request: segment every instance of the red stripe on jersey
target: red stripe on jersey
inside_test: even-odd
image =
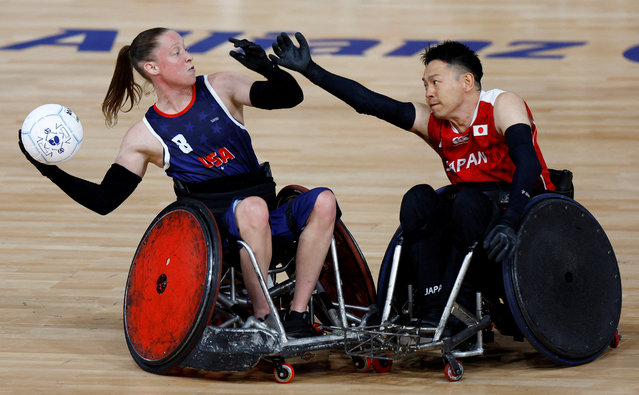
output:
[[[157,105],[155,103],[153,106],[154,110],[160,115],[161,115],[165,117],[172,118],[178,117],[184,114],[192,107],[195,102],[196,94],[196,90],[195,83],[192,88],[192,98],[189,104],[183,110],[178,113],[174,114],[169,114],[165,113],[158,109]]]

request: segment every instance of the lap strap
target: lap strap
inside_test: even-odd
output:
[[[229,176],[217,178],[197,183],[190,183],[174,179],[174,190],[177,197],[189,197],[197,199],[206,204],[215,216],[222,214],[227,210],[236,198],[252,196],[258,196],[264,199],[267,203],[270,211],[274,208],[276,199],[275,189],[276,185],[271,175],[270,168],[268,163],[264,163],[257,172]]]
[[[447,187],[443,194],[450,195],[454,198],[456,191],[468,188],[476,189],[477,190],[486,196],[499,207],[504,207],[509,203],[510,184],[491,182],[484,183],[460,183]]]

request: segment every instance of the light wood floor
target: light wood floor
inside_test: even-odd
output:
[[[5,141],[0,151],[0,392],[33,393],[285,393],[290,394],[387,393],[639,393],[639,359],[639,144],[638,123],[639,62],[622,55],[639,44],[639,4],[634,0],[537,0],[533,1],[479,0],[448,2],[408,0],[239,1],[49,0],[0,0],[0,129]],[[338,56],[331,47],[314,59],[334,72],[351,77],[380,92],[405,101],[423,101],[422,69],[417,54],[389,56],[409,40],[418,41],[451,39],[487,42],[479,52],[485,68],[484,89],[499,88],[519,93],[531,107],[540,131],[539,141],[549,166],[574,170],[577,198],[601,223],[613,245],[621,271],[624,295],[620,330],[623,336],[620,347],[581,367],[562,368],[549,363],[528,345],[499,338],[488,349],[486,357],[465,360],[465,377],[458,383],[446,382],[438,354],[425,354],[396,362],[390,374],[356,374],[345,354],[332,352],[324,362],[297,366],[294,383],[284,386],[275,383],[268,364],[243,373],[214,373],[193,377],[156,376],[140,370],[129,355],[122,327],[123,294],[130,262],[140,238],[155,215],[174,199],[171,183],[159,168],[151,168],[133,196],[113,213],[103,218],[74,203],[28,164],[17,149],[16,134],[25,116],[36,106],[49,102],[66,104],[80,115],[86,133],[82,150],[62,168],[78,176],[98,182],[113,161],[123,133],[152,102],[152,95],[113,129],[106,129],[99,109],[110,79],[117,50],[142,30],[156,25],[193,31],[186,39],[189,46],[214,32],[241,32],[240,36],[258,40],[276,31],[303,31],[311,41],[323,39],[379,40],[361,55]],[[374,118],[361,115],[300,77],[306,100],[295,109],[278,111],[246,110],[246,122],[261,160],[270,160],[279,186],[292,183],[330,186],[338,197],[347,226],[359,244],[376,280],[382,255],[398,223],[398,207],[402,194],[416,183],[446,184],[438,157],[419,139]],[[58,34],[64,29],[116,30],[115,45],[105,51],[78,51],[78,36],[65,40],[71,45],[42,45],[15,51],[6,47]],[[256,76],[229,57],[230,43],[194,55],[199,74],[231,69]],[[517,58],[511,52],[541,45],[537,42],[571,44]]]

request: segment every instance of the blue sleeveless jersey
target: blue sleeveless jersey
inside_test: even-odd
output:
[[[200,182],[224,176],[247,173],[259,170],[259,163],[253,148],[249,134],[244,126],[232,117],[209,83],[206,76],[198,76],[194,87],[193,99],[186,109],[177,114],[163,114],[154,106],[150,107],[143,120],[148,129],[164,146],[164,168],[168,176],[187,182]]]

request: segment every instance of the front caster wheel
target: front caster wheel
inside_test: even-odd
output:
[[[390,371],[392,367],[392,360],[388,359],[380,359],[376,358],[372,360],[372,365],[374,369],[377,373],[384,373]]]
[[[610,347],[612,348],[616,348],[619,346],[621,337],[622,337],[618,329],[617,329],[614,334],[612,341],[611,339]]]
[[[461,379],[463,375],[463,366],[461,362],[457,362],[458,366],[457,370],[454,369],[450,363],[447,363],[444,370],[445,377],[446,377],[448,381],[453,382],[461,380]]]
[[[371,359],[367,357],[352,357],[355,369],[359,372],[362,373],[368,372],[371,369],[372,363]]]
[[[294,371],[291,365],[284,363],[275,367],[274,371],[274,375],[275,379],[278,383],[285,384],[289,383],[293,380],[294,376]]]

